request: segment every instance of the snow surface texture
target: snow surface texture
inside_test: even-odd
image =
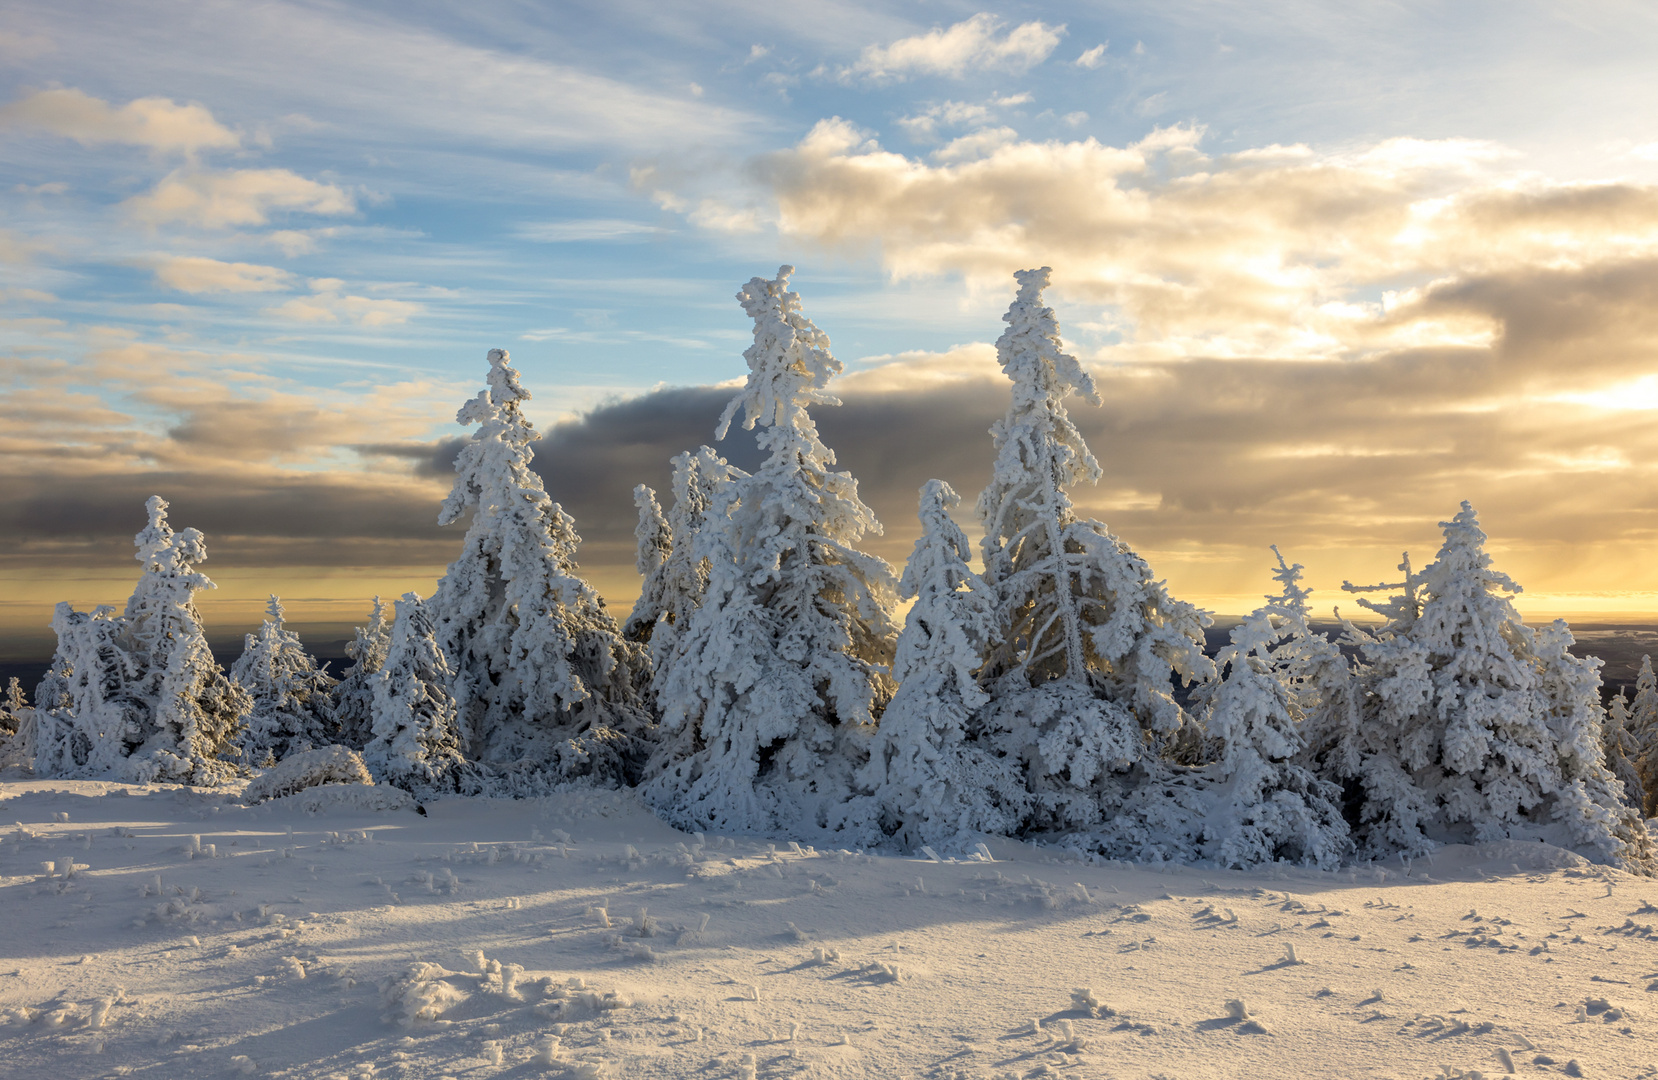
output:
[[[668,829],[626,791],[517,800],[451,799],[426,804],[428,814],[238,801],[235,784],[209,790],[88,781],[31,781],[8,773],[0,790],[9,829],[0,836],[0,1060],[14,1077],[331,1080],[586,1076],[641,1080],[809,1077],[1255,1080],[1262,1077],[1426,1078],[1517,1075],[1637,1080],[1658,1069],[1658,928],[1655,885],[1541,842],[1446,846],[1429,858],[1362,864],[1334,873],[1284,867],[1239,871],[1080,864],[1004,839],[967,861],[869,856]]]

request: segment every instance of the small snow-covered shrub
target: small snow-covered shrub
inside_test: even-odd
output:
[[[250,782],[244,792],[244,800],[250,804],[294,794],[302,790],[326,784],[349,784],[372,785],[374,781],[359,755],[343,746],[333,745],[319,749],[292,754]]]
[[[330,692],[336,681],[304,648],[297,634],[285,627],[284,610],[275,594],[270,596],[265,620],[257,632],[246,636],[244,651],[231,667],[229,676],[247,691],[253,703],[238,743],[244,763],[257,766],[268,760],[281,760],[297,747],[328,743],[337,727]]]

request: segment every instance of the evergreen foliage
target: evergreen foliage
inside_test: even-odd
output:
[[[364,748],[373,736],[373,706],[377,677],[384,664],[390,645],[391,621],[379,596],[375,596],[368,626],[355,628],[353,641],[346,645],[346,654],[352,661],[333,690],[333,706],[338,738],[343,744],[356,749]]]
[[[1638,810],[1644,808],[1645,792],[1638,765],[1641,755],[1635,740],[1628,728],[1629,715],[1627,699],[1621,689],[1607,708],[1603,730],[1602,747],[1608,771],[1624,785],[1624,803]]]
[[[472,512],[462,550],[427,603],[439,647],[449,662],[463,752],[472,761],[536,772],[552,783],[576,778],[614,785],[628,780],[644,752],[650,719],[640,699],[649,678],[648,656],[640,646],[624,640],[597,592],[577,572],[574,553],[580,541],[571,518],[547,495],[539,475],[530,468],[537,433],[522,411],[529,396],[504,350],[490,350],[488,387],[458,411],[457,422],[480,427],[456,461],[457,478],[438,519],[445,526]]]
[[[999,755],[1022,763],[1031,807],[1024,829],[1063,830],[1100,826],[1114,815],[1128,789],[1161,775],[1163,753],[1192,721],[1172,693],[1174,679],[1206,681],[1215,671],[1203,650],[1207,613],[1171,598],[1145,562],[1100,522],[1077,518],[1065,487],[1080,480],[1095,481],[1102,472],[1065,410],[1064,399],[1073,392],[1098,403],[1093,381],[1062,345],[1054,312],[1041,302],[1050,269],[1018,271],[1018,291],[997,344],[998,361],[1013,384],[1009,412],[991,429],[997,455],[991,481],[979,497],[985,582],[997,595],[997,633],[979,678],[991,693],[985,736]]]
[[[710,561],[699,550],[699,536],[717,499],[732,483],[748,474],[730,465],[712,449],[704,445],[694,452],[684,452],[672,458],[673,505],[664,518],[650,489],[641,485],[634,493],[640,512],[637,567],[644,579],[641,594],[623,630],[631,640],[648,642],[652,661],[652,701],[658,701],[678,654],[678,646],[692,612],[701,604],[710,577]]]
[[[1574,658],[1567,649],[1573,641],[1563,621],[1538,630],[1525,625],[1511,601],[1521,588],[1492,566],[1474,510],[1466,501],[1452,521],[1440,523],[1446,537],[1435,561],[1417,573],[1405,558],[1403,582],[1367,587],[1343,586],[1352,592],[1399,590],[1388,602],[1359,601],[1388,620],[1375,634],[1349,629],[1362,654],[1363,717],[1337,756],[1362,792],[1355,830],[1363,854],[1423,853],[1437,842],[1483,842],[1506,838],[1544,838],[1642,869],[1652,855],[1644,827],[1622,804],[1602,757],[1598,662]]]
[[[747,384],[724,411],[716,435],[723,437],[739,409],[768,457],[756,472],[718,488],[690,555],[709,566],[707,589],[675,645],[676,657],[659,689],[664,734],[644,792],[669,820],[688,827],[763,831],[781,828],[855,830],[872,827],[853,818],[852,770],[860,764],[874,720],[890,695],[895,583],[887,563],[854,547],[863,534],[881,528],[849,474],[832,470],[834,455],[819,439],[808,406],[839,403],[824,387],[842,368],[829,352],[829,339],[801,313],[799,296],[786,288],[793,268],[784,266],[774,280],[753,278],[737,295],[754,324],[754,342],[744,354],[750,370]]]
[[[449,690],[453,678],[445,656],[437,642],[429,604],[410,591],[397,602],[386,658],[379,674],[374,679],[373,737],[362,752],[362,759],[376,781],[397,785],[420,795],[453,793],[461,788],[467,773],[460,745],[456,703]]]
[[[122,616],[105,606],[85,614],[59,603],[53,622],[59,645],[48,674],[37,691],[36,723],[30,738],[37,773],[76,777],[114,770],[132,780],[216,785],[233,775],[234,743],[252,703],[247,693],[221,670],[209,651],[193,595],[215,585],[194,566],[207,558],[203,534],[192,528],[175,533],[167,522],[167,502],[156,495],[147,501],[148,525],[135,539],[143,571]]]
[[[238,744],[243,761],[251,766],[282,761],[292,750],[308,750],[332,742],[337,728],[330,692],[336,682],[304,648],[297,634],[285,628],[284,610],[274,593],[269,599],[265,619],[257,633],[246,635],[243,655],[232,665],[229,676],[251,695],[252,706]]]
[[[923,528],[900,580],[900,597],[913,602],[897,642],[893,674],[899,688],[881,717],[869,761],[857,778],[878,805],[882,829],[902,844],[965,848],[980,833],[1006,834],[1016,829],[1025,816],[1027,795],[1017,764],[999,756],[982,740],[978,714],[991,700],[975,677],[996,636],[996,606],[992,592],[968,565],[971,550],[966,536],[948,514],[961,500],[946,482],[931,479],[921,488],[919,516]]]

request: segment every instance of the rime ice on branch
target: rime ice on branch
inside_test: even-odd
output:
[[[112,769],[134,781],[217,784],[233,774],[233,743],[252,704],[246,692],[224,674],[210,653],[194,602],[195,593],[215,586],[193,566],[207,557],[202,533],[192,528],[175,533],[167,522],[167,502],[156,495],[145,504],[150,521],[134,540],[144,569],[122,616],[105,606],[84,614],[60,603],[52,623],[60,641],[50,669],[37,692],[36,724],[30,735],[37,773],[59,776],[95,775]]]
[[[841,369],[824,334],[801,313],[799,296],[786,288],[792,267],[782,267],[774,280],[752,279],[737,296],[754,323],[754,342],[744,354],[750,370],[747,384],[724,411],[717,433],[721,438],[740,409],[768,458],[758,470],[716,490],[691,551],[692,566],[707,561],[708,585],[676,641],[672,670],[658,683],[664,738],[651,767],[646,794],[670,820],[690,827],[750,830],[850,828],[851,771],[861,759],[871,723],[892,689],[886,667],[892,657],[894,581],[887,563],[854,547],[865,532],[881,528],[848,473],[833,471],[834,455],[819,439],[808,406],[839,403],[824,387]]]
[[[490,350],[488,387],[458,411],[457,422],[480,427],[456,459],[457,481],[440,512],[439,525],[448,525],[470,510],[473,516],[462,549],[428,603],[437,643],[450,663],[463,752],[474,761],[544,773],[551,782],[580,777],[611,784],[624,783],[643,754],[642,737],[650,724],[640,699],[650,672],[644,649],[623,639],[597,592],[577,574],[575,550],[580,541],[572,519],[548,495],[539,476],[530,467],[537,435],[522,409],[529,397],[504,350]]]
[[[1573,640],[1563,620],[1537,630],[1524,624],[1511,601],[1521,587],[1493,568],[1474,509],[1466,501],[1452,521],[1440,523],[1446,537],[1435,561],[1417,573],[1405,559],[1403,582],[1367,587],[1343,586],[1354,592],[1399,590],[1387,603],[1359,602],[1388,620],[1374,635],[1348,629],[1361,652],[1362,717],[1338,755],[1364,792],[1358,836],[1363,853],[1424,852],[1438,842],[1541,838],[1635,867],[1651,867],[1652,847],[1639,816],[1621,803],[1603,760],[1599,660],[1574,658],[1567,650]]]

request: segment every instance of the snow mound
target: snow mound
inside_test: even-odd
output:
[[[447,980],[458,975],[432,963],[416,962],[409,965],[401,975],[389,978],[380,985],[384,1021],[410,1029],[422,1022],[436,1021],[447,1010],[465,999],[467,995]]]
[[[385,785],[347,784],[325,784],[272,800],[273,805],[299,810],[309,814],[367,812],[414,811],[418,804],[414,797],[401,789]]]
[[[315,787],[332,784],[357,785],[373,785],[373,780],[359,755],[344,746],[332,745],[323,748],[292,754],[250,782],[244,792],[245,801],[250,804],[291,795]]]

